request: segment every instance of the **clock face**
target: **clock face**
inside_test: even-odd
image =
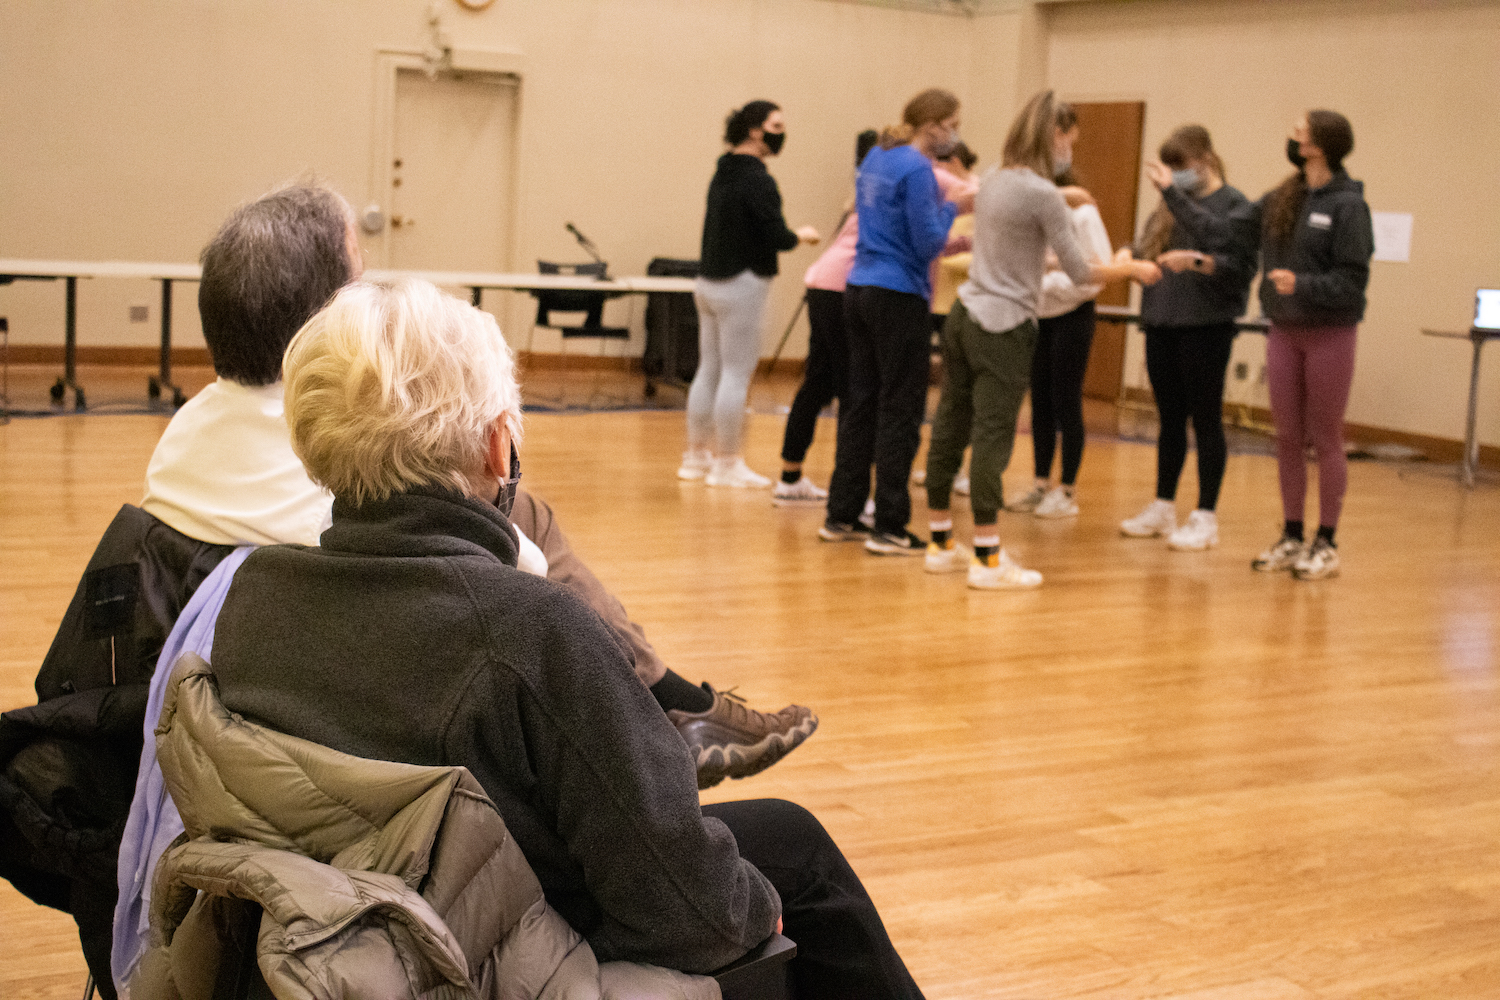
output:
[[[456,0],[460,5],[468,9],[477,11],[485,9],[493,4],[494,0]]]

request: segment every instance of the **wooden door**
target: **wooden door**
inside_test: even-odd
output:
[[[1094,195],[1114,249],[1133,243],[1137,221],[1137,197],[1142,161],[1144,103],[1138,102],[1073,103],[1078,119],[1080,134],[1074,146],[1073,170],[1080,183]],[[1101,321],[1097,325],[1084,385],[1085,396],[1113,401],[1118,397],[1122,379],[1125,353],[1126,327],[1123,323]],[[1130,287],[1123,282],[1107,286],[1097,300],[1100,304],[1128,305]]]
[[[391,174],[389,266],[398,269],[480,271],[503,271],[509,262],[513,145],[515,141],[517,78],[491,73],[442,73],[431,79],[419,71],[401,69],[397,75],[394,132],[394,157]]]

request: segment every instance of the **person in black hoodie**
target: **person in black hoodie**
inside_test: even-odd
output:
[[[1225,376],[1237,330],[1235,321],[1244,311],[1255,269],[1260,226],[1254,208],[1242,193],[1224,181],[1224,167],[1204,126],[1191,124],[1177,128],[1160,148],[1160,162],[1148,164],[1148,173],[1163,199],[1148,220],[1136,248],[1136,257],[1157,261],[1163,272],[1163,281],[1142,290],[1141,311],[1146,341],[1146,365],[1160,420],[1155,498],[1140,514],[1121,523],[1121,534],[1134,538],[1166,535],[1171,548],[1197,552],[1218,545],[1217,501],[1226,466],[1227,445],[1222,423]],[[1199,484],[1197,505],[1181,527],[1176,524],[1175,497],[1187,453],[1189,419],[1194,426]]]
[[[1259,289],[1262,312],[1272,322],[1267,345],[1267,370],[1273,417],[1277,428],[1278,466],[1285,521],[1281,538],[1252,561],[1252,568],[1269,573],[1290,568],[1297,579],[1321,579],[1337,575],[1340,567],[1335,534],[1347,485],[1347,463],[1343,449],[1343,420],[1353,376],[1357,325],[1363,317],[1373,244],[1372,222],[1361,182],[1350,179],[1341,165],[1354,146],[1352,127],[1343,114],[1314,109],[1296,124],[1287,145],[1287,156],[1299,170],[1262,199],[1264,276]],[[1304,545],[1303,522],[1307,478],[1304,441],[1312,440],[1319,464],[1319,529],[1311,545]]]
[[[688,442],[677,476],[686,480],[704,480],[708,485],[761,488],[772,482],[745,465],[741,452],[744,412],[749,383],[759,358],[761,322],[771,278],[778,274],[777,253],[795,248],[800,242],[817,243],[820,234],[809,225],[793,231],[785,224],[779,190],[762,161],[781,152],[786,128],[778,105],[758,99],[729,115],[723,140],[732,148],[720,157],[709,189],[702,238],[700,274],[694,293],[699,317],[700,360],[687,400]]]

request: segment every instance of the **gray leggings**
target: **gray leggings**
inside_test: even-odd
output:
[[[700,361],[689,392],[687,404],[688,445],[691,450],[710,450],[718,456],[739,456],[748,388],[760,355],[761,324],[771,280],[747,270],[728,280],[697,279],[694,296],[700,325]]]

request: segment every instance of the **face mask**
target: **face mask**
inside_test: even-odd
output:
[[[784,131],[779,133],[767,132],[763,132],[763,140],[772,155],[778,155],[783,147],[786,135]]]
[[[1071,156],[1064,158],[1054,157],[1054,178],[1059,178],[1066,174],[1071,168],[1072,161]]]
[[[1300,170],[1304,168],[1306,164],[1306,158],[1300,153],[1300,144],[1298,140],[1294,138],[1288,138],[1287,143],[1286,152],[1287,158],[1293,166]]]
[[[1203,180],[1196,170],[1188,168],[1189,169],[1175,170],[1172,173],[1173,184],[1189,193],[1194,193],[1203,186]]]
[[[502,515],[509,521],[513,507],[518,484],[521,474],[518,454],[512,444],[510,450],[509,477],[500,481],[500,488],[496,498],[495,505]]]
[[[948,139],[939,142],[932,147],[932,157],[937,160],[945,160],[952,156],[961,140],[958,130],[949,130]]]

